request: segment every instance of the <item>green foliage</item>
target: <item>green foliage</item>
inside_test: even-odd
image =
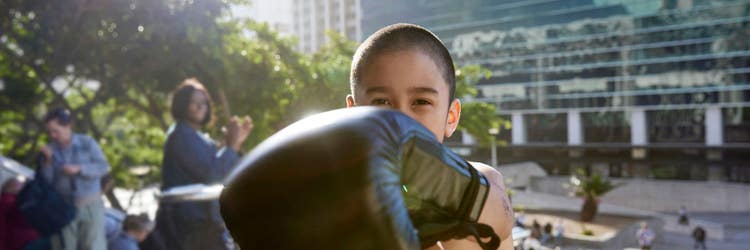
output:
[[[127,171],[130,166],[146,165],[154,167],[145,184],[159,181],[162,151],[167,129],[172,122],[169,113],[169,95],[184,78],[195,77],[207,87],[214,101],[215,126],[204,129],[214,138],[221,139],[220,129],[232,115],[251,115],[256,126],[243,148],[247,150],[283,127],[311,113],[345,107],[345,97],[349,92],[349,67],[357,44],[336,33],[329,33],[329,43],[311,56],[295,51],[296,39],[281,37],[264,23],[228,17],[228,4],[243,4],[247,2],[221,0],[187,1],[154,0],[150,1],[66,1],[10,0],[0,2],[0,136],[0,154],[11,157],[29,165],[39,148],[47,142],[41,117],[51,107],[64,107],[72,110],[74,117],[74,131],[93,136],[100,144],[112,168],[112,174],[118,186],[134,187],[138,181]],[[461,126],[485,142],[487,128],[501,124],[492,105],[469,102],[464,105]],[[486,70],[474,66],[459,69],[458,97],[475,97],[477,92],[472,85],[489,74]]]
[[[594,236],[594,234],[593,230],[586,228],[584,224],[582,224],[582,234],[588,236]]]
[[[151,183],[158,182],[162,157],[162,148],[166,139],[165,131],[158,126],[154,126],[148,117],[143,116],[135,109],[122,109],[123,105],[118,105],[113,101],[96,105],[93,112],[101,115],[97,122],[106,123],[107,125],[98,141],[112,168],[112,174],[118,185],[131,188],[137,187],[137,179],[127,169],[131,167],[142,165],[151,166],[152,173],[145,178],[145,183]],[[106,114],[119,114],[109,116]]]
[[[460,120],[458,130],[465,130],[477,139],[480,144],[484,145],[488,145],[493,138],[488,132],[490,128],[506,129],[510,129],[510,122],[498,116],[496,112],[496,107],[491,103],[472,101],[477,96],[478,92],[474,85],[482,79],[488,79],[492,72],[478,65],[470,65],[457,68],[456,73],[456,91],[455,96],[463,101],[462,106],[462,111]]]
[[[578,171],[579,174],[571,176],[571,183],[575,188],[575,195],[581,197],[594,198],[599,197],[603,195],[617,187],[616,185],[612,184],[609,180],[604,178],[598,174],[593,174],[590,176],[585,176],[582,171]]]
[[[337,33],[332,32],[328,32],[329,42],[313,55],[311,60],[314,73],[317,77],[316,82],[310,89],[306,90],[300,100],[300,105],[310,105],[327,109],[332,109],[345,107],[345,96],[351,93],[350,88],[349,75],[352,58],[357,47],[356,43]],[[309,100],[308,96],[316,96],[315,100]]]
[[[603,195],[617,187],[616,185],[612,184],[609,180],[604,178],[600,175],[595,173],[589,176],[585,175],[583,169],[578,169],[577,174],[571,176],[570,182],[575,189],[575,195],[584,199],[581,209],[580,217],[581,221],[588,222],[593,221],[598,211],[599,197]]]
[[[228,87],[226,83],[248,83],[247,79],[257,75],[245,74],[240,77],[226,73],[254,67],[259,76],[267,76],[271,71],[249,64],[249,59],[232,61],[231,43],[224,43],[241,33],[239,22],[225,19],[229,3],[219,0],[180,2],[170,1],[102,1],[90,2],[9,0],[0,3],[0,119],[0,153],[29,164],[41,145],[46,143],[41,117],[49,107],[63,107],[71,109],[74,115],[74,130],[91,135],[99,141],[111,165],[117,184],[132,187],[135,182],[126,169],[134,165],[148,165],[156,167],[147,181],[151,182],[159,179],[158,167],[161,163],[161,151],[165,138],[164,132],[170,124],[168,112],[168,95],[183,78],[198,77],[214,94]],[[280,41],[243,38],[256,44],[259,52],[264,47]],[[236,99],[237,105],[255,105],[259,103]],[[255,119],[261,128],[267,123],[265,119]],[[220,112],[229,106],[222,103],[216,106]],[[258,89],[257,93],[272,92],[265,89]],[[219,120],[226,120],[229,115],[222,115]],[[289,60],[298,61],[298,57],[294,56]],[[273,85],[262,85],[273,90]],[[210,128],[215,133],[219,128]],[[268,112],[280,112],[274,109]]]

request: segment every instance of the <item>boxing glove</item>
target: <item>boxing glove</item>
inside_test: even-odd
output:
[[[490,226],[476,223],[489,191],[488,181],[465,161],[438,142],[432,133],[416,121],[397,111],[370,107],[360,107],[326,112],[303,119],[280,131],[263,142],[241,160],[225,182],[225,187],[220,196],[221,214],[234,240],[244,249],[416,249],[432,245],[435,241],[470,236],[492,238],[488,244],[478,240],[484,248],[497,248],[499,241]]]

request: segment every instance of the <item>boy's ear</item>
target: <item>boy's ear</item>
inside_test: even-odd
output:
[[[355,104],[353,96],[350,94],[346,96],[346,102],[347,108],[350,108],[355,106]]]
[[[461,103],[459,99],[454,99],[451,103],[448,111],[448,115],[445,128],[445,136],[446,138],[451,136],[455,131],[459,122],[460,118],[461,110]]]

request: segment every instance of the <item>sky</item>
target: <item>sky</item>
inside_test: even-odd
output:
[[[231,7],[231,10],[234,16],[240,18],[251,18],[258,21],[267,22],[273,27],[277,24],[282,24],[288,27],[288,31],[279,31],[287,34],[291,33],[292,17],[292,10],[291,8],[292,0],[252,0],[252,4],[249,6],[240,6],[236,5]]]

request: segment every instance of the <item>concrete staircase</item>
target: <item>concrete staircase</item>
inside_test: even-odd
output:
[[[655,232],[657,236],[652,249],[667,250],[673,249],[678,250],[692,250],[694,242],[691,236],[695,226],[700,225],[707,231],[708,239],[706,246],[712,250],[741,250],[750,249],[750,213],[698,213],[690,214],[690,225],[686,226],[678,224],[678,216],[674,214],[654,212],[611,204],[604,202],[600,204],[599,212],[605,214],[620,215],[644,218]],[[576,211],[580,209],[581,202],[579,198],[537,192],[517,190],[512,202],[515,206],[521,206],[528,209],[568,211]],[[639,223],[634,223],[621,230],[618,234],[604,242],[594,244],[590,242],[580,242],[566,238],[566,246],[561,249],[639,249],[635,237],[635,232],[639,227]]]
[[[657,238],[652,249],[663,249],[668,250],[672,249],[677,250],[685,250],[694,249],[694,240],[689,236],[679,233],[665,232]],[[750,239],[738,240],[723,240],[709,239],[706,243],[707,248],[711,250],[744,250],[750,248]]]
[[[676,215],[666,214],[662,214],[658,216],[664,221],[664,230],[665,232],[691,236],[693,231],[695,227],[699,225],[705,229],[709,239],[722,240],[726,239],[725,228],[724,224],[706,220],[694,218],[690,218],[690,225],[682,225],[678,223],[679,217]]]

